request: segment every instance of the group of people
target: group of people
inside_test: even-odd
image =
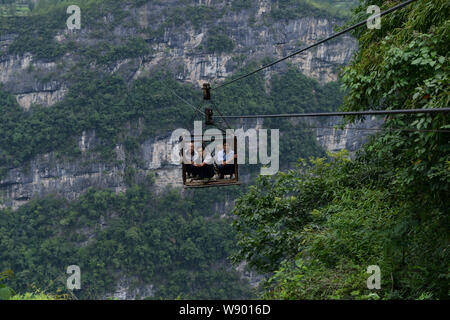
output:
[[[201,145],[195,150],[194,143],[190,143],[189,147],[184,158],[184,162],[187,176],[191,178],[210,179],[214,177],[216,173],[219,175],[219,179],[224,179],[225,175],[233,176],[235,171],[234,166],[235,152],[230,148],[229,143],[223,143],[223,149],[218,152],[215,158],[210,155]]]

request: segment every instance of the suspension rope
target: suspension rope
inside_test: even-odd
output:
[[[175,96],[182,101],[187,105],[193,109],[195,111],[199,113],[203,116],[206,116],[205,113],[190,103],[185,99],[178,95],[168,84],[162,77],[160,79],[164,86],[165,83],[167,89],[169,89],[173,94]]]
[[[387,131],[402,132],[406,132],[439,133],[450,133],[450,130],[438,129],[422,129],[408,128],[404,129],[400,128],[369,128],[347,127],[342,128],[336,127],[329,127],[311,126],[307,126],[303,129],[323,129],[342,130],[340,131],[347,130],[372,131],[386,132]]]
[[[261,71],[277,64],[290,58],[320,45],[355,29],[366,24],[372,16],[369,18],[345,29],[337,33],[333,34],[327,38],[321,40],[309,46],[299,50],[274,62],[265,65],[251,72],[217,86],[218,87],[211,88],[211,90],[216,90],[248,77]],[[385,15],[389,14],[406,6],[413,2],[417,0],[408,0],[382,12],[375,17],[381,17]]]
[[[307,117],[322,117],[345,116],[354,116],[377,115],[409,114],[432,113],[445,113],[450,112],[450,108],[436,108],[432,109],[411,109],[389,110],[370,110],[366,111],[344,112],[334,112],[312,113],[281,114],[255,115],[227,115],[221,117],[225,119],[250,118],[284,118]]]

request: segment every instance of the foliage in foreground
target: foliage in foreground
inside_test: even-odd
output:
[[[324,159],[317,159],[308,164],[302,160],[298,169],[277,175],[274,179],[261,177],[245,196],[239,198],[234,212],[240,219],[235,221],[240,251],[234,257],[234,262],[246,260],[260,271],[273,275],[266,283],[265,298],[294,299],[449,299],[449,247],[448,236],[449,224],[450,156],[449,133],[440,131],[450,128],[447,114],[433,115],[398,116],[385,119],[385,130],[373,138],[352,161],[340,153],[329,162]],[[450,2],[443,0],[431,1],[419,1],[402,10],[383,18],[381,30],[360,30],[355,34],[359,39],[360,50],[351,65],[344,69],[343,79],[347,92],[343,107],[344,111],[358,111],[368,109],[447,108],[449,102],[448,77],[450,73],[448,55]],[[368,265],[378,265],[381,269],[381,289],[374,292],[367,289],[366,281],[369,276],[366,272]],[[362,5],[355,13],[355,22],[360,20],[368,1],[361,1]],[[384,8],[395,5],[390,0],[370,2]]]
[[[48,295],[44,293],[36,293],[38,294],[30,293],[26,293],[22,295],[16,295],[10,298],[9,300],[57,300],[56,298],[50,295]]]
[[[393,183],[394,174],[382,164],[362,156],[355,160],[350,160],[343,154],[337,154],[331,163],[319,158],[308,163],[302,160],[298,169],[278,174],[274,179],[260,177],[256,185],[251,187],[248,193],[237,201],[234,213],[240,217],[233,223],[238,232],[239,253],[233,257],[235,261],[246,260],[260,272],[273,274],[266,284],[265,298],[281,299],[308,299],[399,298],[417,299],[423,297],[446,299],[448,292],[448,247],[449,211],[445,193],[426,194],[410,192]],[[382,280],[381,289],[373,292],[367,289],[366,281],[369,276],[366,272],[368,265],[378,265],[381,269]],[[449,176],[450,168],[440,174]]]
[[[3,283],[9,278],[14,276],[13,270],[7,270],[0,273],[0,300],[55,300],[60,299],[65,297],[60,296],[60,297],[52,295],[47,294],[39,290],[35,290],[34,292],[28,292],[24,294],[16,294],[14,290]]]

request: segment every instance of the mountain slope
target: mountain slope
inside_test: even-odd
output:
[[[0,124],[0,203],[1,247],[0,269],[13,269],[18,277],[12,281],[13,286],[25,291],[32,282],[53,292],[65,285],[55,280],[65,276],[66,264],[81,264],[89,284],[79,293],[82,298],[97,298],[115,295],[122,298],[174,298],[178,296],[196,298],[241,298],[253,295],[249,282],[255,285],[259,278],[241,268],[238,273],[226,259],[235,249],[234,233],[229,230],[227,216],[235,198],[247,187],[202,192],[169,191],[166,186],[180,186],[180,168],[167,163],[170,132],[179,127],[191,128],[196,115],[174,92],[196,106],[201,100],[200,84],[206,81],[218,82],[330,34],[333,26],[344,23],[342,12],[323,9],[324,1],[255,1],[250,5],[244,1],[70,1],[82,8],[81,30],[66,30],[68,1],[38,1],[30,13],[23,16],[5,16],[0,25],[0,79],[2,83],[0,94],[2,120]],[[228,113],[264,113],[278,111],[300,112],[337,109],[343,98],[337,80],[337,69],[349,61],[357,47],[352,37],[344,37],[237,85],[231,86],[215,96],[221,109]],[[352,146],[355,150],[363,140],[358,134],[340,133],[343,141],[336,141],[332,132],[304,129],[305,124],[286,121],[264,122],[267,128],[280,128],[284,136],[280,149],[284,150],[283,167],[290,167],[301,156],[324,155],[324,150],[317,140],[317,135],[331,147]],[[243,179],[251,182],[255,173],[250,168],[243,168]],[[250,121],[234,125],[247,128],[262,124]]]

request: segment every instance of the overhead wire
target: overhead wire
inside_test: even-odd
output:
[[[450,108],[434,108],[432,109],[407,109],[385,110],[372,110],[362,111],[340,112],[333,112],[311,113],[305,113],[283,114],[271,114],[263,115],[265,114],[255,115],[227,115],[221,117],[225,119],[248,118],[284,118],[307,117],[322,117],[345,116],[354,116],[377,115],[384,115],[407,114],[434,113],[443,113],[450,112]]]
[[[219,116],[221,119],[225,124],[228,128],[229,129],[231,129],[231,127],[227,120],[225,119],[220,111],[220,110],[214,102],[214,100],[212,99],[210,100],[215,110],[216,110],[219,115]]]
[[[336,127],[329,127],[311,126],[307,126],[303,129],[322,129],[339,130],[343,131],[344,130],[349,130],[370,131],[380,131],[387,132],[385,131],[409,132],[413,132],[434,133],[450,133],[450,130],[440,129],[430,129],[402,128],[367,128],[349,127],[339,128],[338,126]]]
[[[185,99],[178,95],[168,84],[163,78],[162,78],[159,79],[163,82],[163,86],[165,84],[167,89],[169,89],[173,94],[175,96],[182,101],[187,105],[190,107],[195,111],[199,113],[203,116],[206,116],[205,113],[190,103]]]
[[[211,100],[211,104],[217,112],[220,118],[230,130],[232,128],[226,119],[247,118],[283,118],[306,117],[319,117],[342,116],[386,115],[399,114],[439,113],[446,112],[450,112],[450,108],[428,109],[413,109],[391,110],[372,110],[366,111],[344,112],[305,113],[299,114],[280,114],[258,115],[223,115],[213,100]],[[275,61],[237,78],[224,83],[210,90],[216,90],[225,86],[243,79],[272,66],[299,54],[351,31],[367,23],[369,18],[347,28],[313,44]],[[408,0],[382,12],[376,16],[381,17],[400,9],[417,0]],[[206,114],[180,96],[169,86],[167,87],[175,96],[201,115],[206,117]],[[400,129],[394,129],[392,128],[387,130],[402,131],[440,132],[446,133],[450,130]],[[347,130],[362,130],[367,131],[374,130],[378,131],[387,129],[367,128],[362,128],[348,127]],[[224,132],[225,130],[216,124],[217,127]],[[316,127],[314,128],[335,129],[324,127]]]
[[[200,109],[196,107],[185,99],[178,95],[162,77],[159,78],[165,87],[172,92],[174,96],[175,96],[191,108],[195,111],[202,115],[203,117],[207,117],[206,116],[205,112],[201,111]],[[221,125],[215,124],[214,124],[217,128],[223,132],[227,131],[220,126]]]
[[[268,68],[273,66],[294,56],[304,52],[320,45],[342,35],[351,31],[367,23],[371,18],[373,19],[374,17],[369,17],[369,18],[364,20],[341,31],[333,34],[332,35],[313,44],[297,51],[273,62],[262,66],[259,68],[253,71],[243,75],[237,78],[221,84],[211,89],[212,90],[216,90],[248,77],[261,71]],[[378,15],[374,16],[377,17],[381,17],[385,15],[389,14],[406,6],[413,2],[417,0],[408,0],[382,12]]]

